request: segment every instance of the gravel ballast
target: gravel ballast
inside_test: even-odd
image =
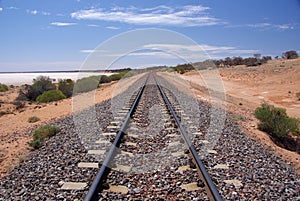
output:
[[[44,146],[28,155],[9,175],[0,180],[0,200],[83,200],[97,172],[97,168],[78,168],[78,162],[90,162],[101,163],[102,156],[97,157],[87,154],[88,150],[99,148],[99,145],[94,143],[99,134],[99,130],[104,132],[116,115],[111,109],[111,105],[118,107],[117,111],[126,104],[120,100],[128,102],[131,96],[142,83],[140,80],[125,93],[119,95],[113,101],[109,100],[95,105],[96,119],[89,118],[90,111],[86,110],[79,117],[84,125],[80,130],[74,122],[74,117],[69,116],[50,123],[59,127],[61,131],[45,142]],[[197,101],[198,110],[191,110],[187,108],[182,108],[189,119],[184,122],[185,127],[193,126],[196,128],[188,129],[191,139],[224,200],[300,200],[300,179],[291,166],[278,157],[274,155],[267,149],[241,132],[236,123],[226,118],[218,140],[208,154],[205,139],[211,120],[209,104]],[[61,188],[65,182],[86,182],[87,186],[82,190],[62,190]],[[158,174],[154,171],[139,179],[147,186],[156,185]],[[172,85],[165,85],[170,94],[174,93],[172,100],[176,102],[178,97],[187,96],[179,91],[172,89]],[[147,190],[138,188],[133,186],[129,189],[131,193],[140,193]],[[176,178],[171,169],[167,176]],[[161,181],[161,189],[167,190]],[[192,135],[195,131],[202,134]],[[194,200],[201,199],[194,196]],[[180,184],[174,184],[174,188]],[[83,136],[82,130],[86,131]],[[188,102],[185,97],[184,101]]]

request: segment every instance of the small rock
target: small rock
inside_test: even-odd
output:
[[[66,182],[62,181],[61,181],[57,184],[60,186],[61,186]]]

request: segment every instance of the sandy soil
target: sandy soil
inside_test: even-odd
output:
[[[32,139],[31,132],[37,127],[53,120],[72,114],[72,112],[84,109],[94,104],[99,103],[119,94],[125,90],[143,75],[138,75],[131,78],[127,78],[122,80],[117,83],[111,83],[103,85],[97,90],[79,95],[71,98],[47,104],[30,104],[26,103],[25,107],[17,111],[15,107],[12,103],[18,95],[19,88],[17,87],[6,92],[0,92],[0,101],[2,101],[0,109],[1,111],[5,111],[12,114],[7,114],[0,117],[0,178],[9,172],[16,165],[32,150],[27,143]],[[36,116],[40,118],[40,121],[33,123],[28,123],[28,118],[32,116]],[[79,100],[82,101],[79,107],[74,108],[74,102]]]
[[[266,101],[278,107],[286,108],[288,115],[293,117],[300,118],[300,101],[297,99],[295,94],[300,91],[300,59],[296,59],[292,60],[283,60],[271,61],[261,66],[255,67],[236,66],[229,68],[219,69],[219,74],[224,86],[224,90],[226,97],[227,110],[235,115],[232,117],[237,120],[244,132],[254,139],[258,141],[263,145],[269,147],[277,155],[283,158],[288,163],[293,164],[299,175],[300,173],[300,155],[276,146],[266,133],[262,132],[257,129],[257,124],[258,122],[253,113],[256,108],[264,101]],[[210,100],[203,76],[205,76],[208,71],[202,71],[198,72],[194,71],[185,74],[180,77],[189,82],[192,89],[198,98],[206,101]],[[244,120],[240,120],[240,117],[244,117]]]

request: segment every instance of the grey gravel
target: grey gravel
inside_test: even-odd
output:
[[[241,132],[237,124],[227,118],[220,136],[213,148],[218,154],[206,154],[206,144],[199,141],[205,139],[209,129],[211,105],[197,101],[197,111],[189,107],[190,97],[178,90],[170,84],[165,84],[164,87],[173,103],[183,110],[190,120],[183,120],[184,125],[187,129],[192,140],[207,169],[221,194],[225,200],[300,200],[300,179],[293,169],[291,165],[287,164],[280,158],[272,154],[272,152]],[[89,187],[97,173],[97,169],[81,168],[76,167],[79,162],[96,162],[100,163],[104,156],[95,157],[87,154],[86,150],[104,148],[93,142],[99,139],[99,132],[108,132],[106,128],[114,118],[119,110],[126,105],[142,81],[139,81],[126,92],[116,97],[113,104],[117,109],[112,111],[110,99],[96,105],[96,120],[88,117],[91,111],[85,110],[80,117],[84,127],[79,129],[75,126],[73,116],[69,116],[50,123],[60,127],[61,131],[55,136],[48,140],[43,147],[31,153],[19,166],[14,168],[11,173],[0,181],[0,200],[82,200],[88,191],[88,187],[81,191],[64,191],[60,189],[64,182],[87,182]],[[168,167],[157,165],[155,171],[147,171],[130,175],[123,172],[113,172],[115,179],[113,184],[126,185],[130,190],[128,195],[114,194],[114,200],[138,200],[139,194],[146,194],[149,189],[157,194],[150,194],[145,200],[157,200],[165,198],[165,193],[175,196],[171,199],[176,200],[189,195],[191,200],[203,200],[194,192],[186,192],[177,187],[182,183],[186,183],[191,181],[200,182],[192,171],[180,173],[175,173],[177,167],[187,164],[185,155],[174,162],[176,163]],[[149,149],[149,154],[153,150],[150,145],[155,142],[155,135],[148,145],[140,143],[137,139],[129,137],[125,140],[138,143],[138,146]],[[224,180],[235,180],[242,181],[242,186],[238,187],[224,182]],[[138,126],[146,126],[150,122],[155,122],[154,118],[147,121],[135,122]],[[213,169],[216,164],[227,164],[230,169]],[[160,148],[162,154],[170,152],[162,142]],[[129,164],[130,158],[126,157],[117,161],[123,164]],[[109,193],[103,193],[101,200],[108,200]],[[154,155],[149,160],[160,160],[159,155]],[[160,133],[164,136],[173,132],[164,130]],[[163,137],[170,142],[175,139],[179,140],[176,136],[172,138]],[[134,147],[126,146],[121,148],[134,151]],[[191,133],[201,131],[203,135],[193,135]],[[161,127],[162,119],[158,120],[156,125]],[[79,134],[81,130],[85,130],[85,135]],[[149,113],[154,112],[155,108],[148,110]],[[138,186],[135,181],[142,181]],[[184,174],[186,180],[180,178]]]

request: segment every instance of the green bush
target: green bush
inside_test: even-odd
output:
[[[37,102],[41,103],[45,103],[49,102],[56,101],[63,99],[67,98],[66,97],[60,90],[49,90],[51,91],[46,91],[41,95],[38,96],[36,100],[37,100]]]
[[[23,92],[27,100],[34,101],[35,101],[38,96],[42,94],[36,89],[30,85],[25,85],[25,87],[24,92]]]
[[[75,93],[79,93],[91,91],[96,89],[97,87],[98,89],[100,77],[98,76],[91,76],[89,77],[82,78],[78,80],[77,80],[75,85],[74,86],[74,91]]]
[[[40,120],[41,119],[35,116],[31,116],[33,117],[29,117],[28,120],[29,123],[34,123]]]
[[[56,88],[54,84],[53,85],[52,80],[50,77],[44,76],[38,76],[37,78],[33,79],[33,85],[26,85],[24,94],[27,98],[28,99],[32,101],[36,101],[37,97],[42,94],[43,94],[43,92],[51,90],[55,90]]]
[[[53,136],[59,132],[60,130],[57,126],[49,125],[45,125],[36,129],[33,133],[33,139],[30,143],[29,141],[29,145],[36,149],[42,146],[45,139],[49,138]]]
[[[44,76],[38,76],[37,78],[33,79],[33,84],[32,86],[37,89],[41,91],[42,92],[55,89],[55,85],[52,83],[52,79],[50,77]]]
[[[134,72],[132,71],[127,71],[123,72],[122,76],[123,74],[123,78],[125,78],[130,77],[134,75]]]
[[[299,119],[288,117],[284,108],[277,108],[265,102],[255,110],[255,117],[260,120],[258,127],[261,130],[266,132],[275,137],[285,137],[288,133],[299,134]]]
[[[116,81],[122,79],[124,77],[128,77],[133,76],[133,72],[131,71],[124,71],[122,72],[110,75],[109,77],[111,80],[112,81]]]
[[[100,84],[103,83],[107,83],[111,82],[111,80],[109,76],[105,75],[101,75],[100,80]]]
[[[33,84],[32,87],[37,90],[38,90],[41,95],[43,92],[56,89],[55,85],[52,83],[52,79],[50,77],[44,76],[38,76],[37,78],[33,80]]]
[[[67,80],[59,80],[58,87],[59,90],[68,98],[72,96],[74,85],[74,81],[70,79],[65,79]]]
[[[123,77],[122,74],[118,73],[119,74],[113,74],[108,77],[113,81],[116,81],[121,79]]]
[[[295,59],[299,56],[298,55],[297,51],[293,50],[288,51],[283,53],[283,58],[290,59]]]
[[[7,89],[9,89],[7,85],[3,84],[0,83],[0,92],[4,92],[9,90]]]
[[[178,73],[183,74],[190,71],[195,69],[193,65],[191,64],[180,64],[182,65],[178,65],[175,67],[170,67]]]
[[[42,146],[44,141],[41,139],[36,139],[38,140],[34,140],[28,143],[29,145],[30,146],[34,148],[34,149],[38,149],[39,148]]]

